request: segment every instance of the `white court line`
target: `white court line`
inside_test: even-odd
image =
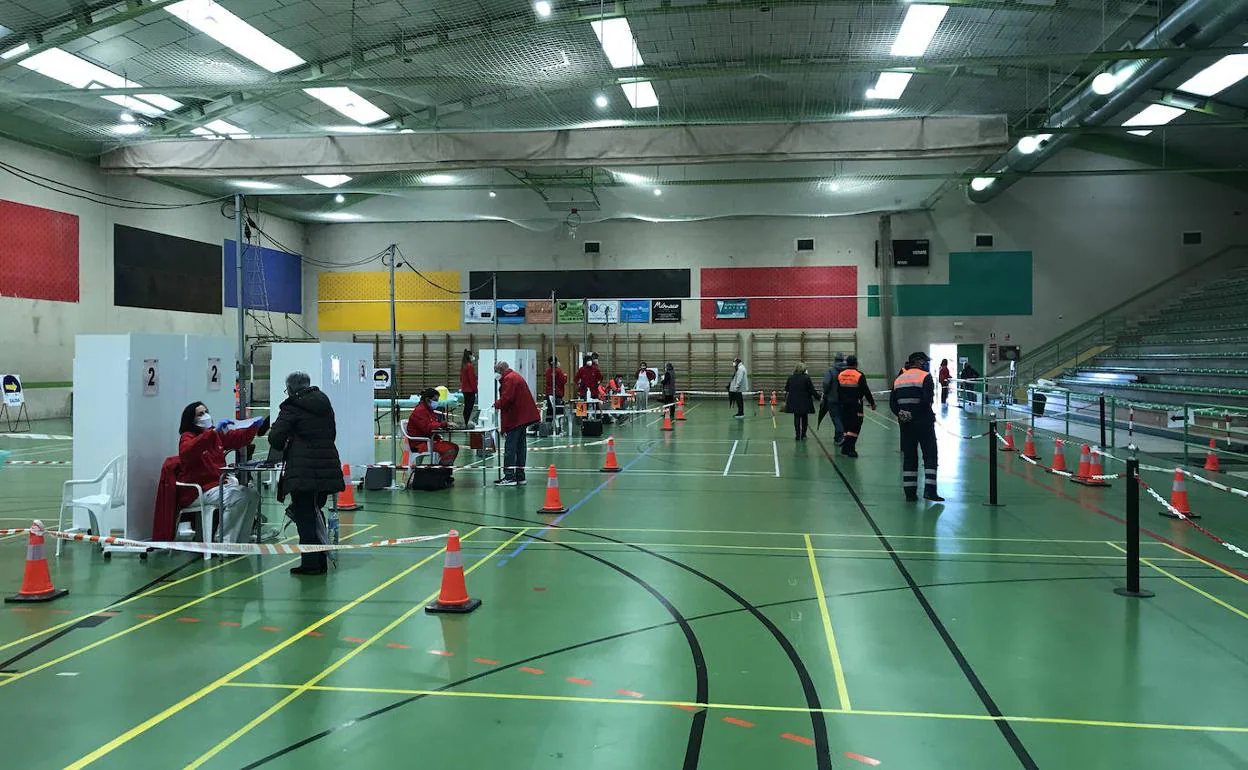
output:
[[[738,441],[734,440],[732,448],[723,471],[723,476],[728,476],[730,471],[730,467],[738,446]]]
[[[778,448],[775,440],[773,440],[773,455],[775,466],[775,477],[778,478],[780,477],[780,470],[778,456]]]

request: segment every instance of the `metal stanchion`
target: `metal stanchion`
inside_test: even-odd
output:
[[[1103,392],[1099,394],[1099,429],[1100,447],[1105,448],[1107,445],[1106,408],[1106,398]]]
[[[1140,491],[1139,486],[1139,460],[1133,456],[1126,463],[1126,586],[1114,589],[1115,594],[1136,598],[1149,598],[1155,596],[1153,592],[1140,588],[1140,541],[1139,508]]]
[[[998,500],[998,489],[997,442],[998,438],[996,416],[990,418],[988,435],[989,447],[988,454],[989,476],[989,499],[984,505],[988,507],[1002,507]]]

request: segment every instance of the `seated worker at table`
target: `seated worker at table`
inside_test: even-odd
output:
[[[440,465],[449,466],[453,465],[459,451],[459,445],[443,439],[435,432],[439,429],[448,429],[450,424],[433,409],[438,395],[436,390],[429,388],[421,392],[419,402],[412,412],[407,424],[407,434],[411,436],[410,445],[412,450],[418,452],[427,452],[430,440]]]
[[[180,467],[176,477],[178,482],[199,485],[203,490],[204,503],[222,510],[221,541],[229,543],[248,542],[260,510],[261,495],[255,486],[241,486],[235,477],[227,475],[224,490],[220,486],[222,469],[226,466],[226,452],[241,449],[251,445],[256,437],[265,435],[269,427],[269,418],[250,427],[230,429],[235,421],[225,418],[215,422],[202,402],[194,402],[184,407],[179,428],[179,451]],[[212,533],[199,533],[206,542]]]

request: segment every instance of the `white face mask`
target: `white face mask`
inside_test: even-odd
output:
[[[211,428],[213,424],[212,418],[209,413],[204,413],[196,418],[195,422],[196,426],[205,429]]]
[[[495,372],[494,377],[496,381],[501,381],[503,374],[500,372]]]

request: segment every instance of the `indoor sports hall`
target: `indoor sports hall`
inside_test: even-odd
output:
[[[39,0],[0,0],[0,714],[4,768],[461,768],[750,770],[1248,768],[1248,305],[1248,0],[628,0]]]

